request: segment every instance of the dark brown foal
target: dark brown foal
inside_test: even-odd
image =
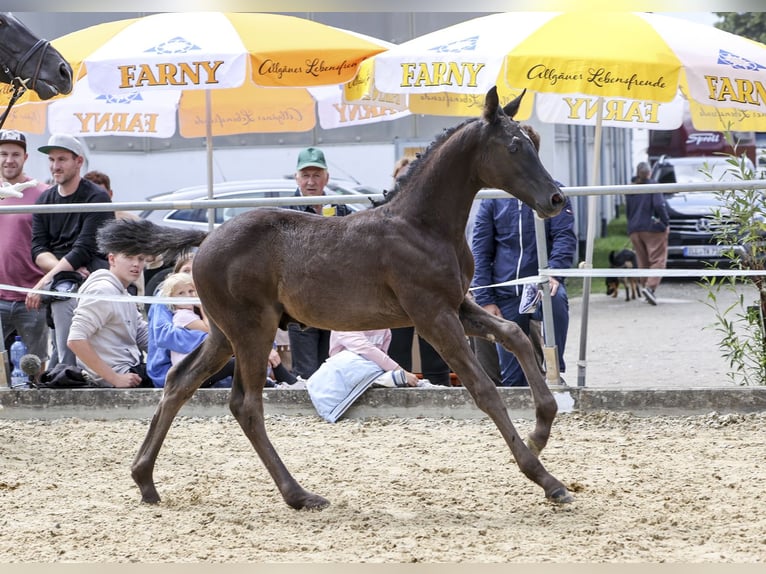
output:
[[[494,88],[487,94],[483,115],[447,131],[434,142],[380,206],[341,218],[328,218],[286,209],[258,208],[235,217],[210,234],[155,226],[147,221],[120,220],[106,225],[99,237],[128,242],[135,253],[167,255],[192,245],[201,245],[194,262],[195,285],[212,326],[209,338],[168,373],[165,391],[131,471],[146,503],[160,501],[153,479],[154,464],[175,415],[204,380],[223,366],[233,352],[237,363],[231,395],[231,411],[269,471],[287,504],[294,508],[322,508],[329,501],[303,489],[286,468],[266,435],[263,408],[264,370],[276,328],[292,322],[333,330],[362,330],[414,325],[450,365],[483,411],[495,422],[523,473],[542,488],[549,499],[562,503],[572,500],[565,486],[546,470],[536,455],[548,442],[557,403],[545,383],[528,338],[515,324],[492,316],[466,298],[474,263],[463,233],[472,201],[481,188],[499,188],[514,194],[546,218],[560,212],[565,197],[541,163],[529,137],[512,118],[520,102],[519,97],[502,109]],[[527,377],[536,406],[537,424],[529,438],[531,449],[520,438],[492,381],[483,371],[466,341],[466,334],[497,340],[518,356]]]

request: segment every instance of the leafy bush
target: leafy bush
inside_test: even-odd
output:
[[[730,277],[704,277],[700,283],[707,288],[707,305],[715,311],[716,323],[712,326],[721,336],[719,347],[730,366],[728,377],[738,385],[766,385],[766,329],[763,324],[766,313],[766,287],[763,276],[747,276],[741,279]],[[715,210],[713,218],[718,230],[715,235],[718,245],[739,245],[745,248],[742,253],[729,248],[725,253],[732,269],[747,270],[763,270],[766,259],[766,203],[763,190],[728,189],[716,192],[721,206]],[[745,164],[744,156],[727,155],[728,172],[739,180],[753,180],[756,174]],[[752,302],[737,287],[741,282],[750,283],[756,288],[760,300]],[[724,291],[735,294],[735,303],[722,306],[720,296]],[[703,173],[712,179],[712,174],[703,168]]]

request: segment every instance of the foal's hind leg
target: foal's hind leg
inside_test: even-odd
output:
[[[416,328],[436,349],[446,360],[471,394],[479,408],[490,416],[508,445],[521,471],[531,480],[543,488],[546,496],[556,502],[570,502],[572,498],[564,485],[547,471],[535,454],[524,444],[514,426],[494,384],[480,366],[463,333],[458,317],[451,314],[442,313],[435,317],[413,318]],[[534,361],[531,343],[528,342],[529,360]],[[553,412],[555,415],[555,401],[553,401]],[[543,433],[546,440],[548,433]],[[487,314],[479,308],[482,313]]]
[[[552,424],[557,412],[557,403],[545,381],[544,375],[537,360],[532,343],[527,335],[515,323],[493,316],[485,311],[470,299],[466,299],[460,308],[460,317],[467,335],[481,337],[501,344],[516,356],[528,381],[535,405],[536,419],[535,429],[528,435],[528,445],[535,454],[539,454],[546,445],[550,435]]]
[[[254,328],[248,327],[249,331],[241,335],[236,342],[237,348],[247,350],[237,354],[236,371],[231,393],[230,406],[231,411],[269,472],[287,504],[295,509],[321,509],[329,505],[329,501],[304,489],[289,472],[268,438],[265,426],[263,406],[263,388],[265,383],[268,355],[273,343],[273,336],[277,328],[277,321],[275,317],[273,327],[262,324]]]
[[[140,490],[143,503],[158,503],[160,498],[153,480],[153,471],[158,454],[173,420],[181,408],[205,380],[220,370],[231,357],[232,353],[231,347],[222,333],[211,324],[211,333],[201,345],[170,370],[167,377],[163,394],[153,417],[147,434],[132,464],[131,475]]]

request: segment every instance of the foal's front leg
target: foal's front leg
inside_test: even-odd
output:
[[[531,480],[543,488],[546,496],[553,501],[561,503],[569,502],[573,499],[564,485],[546,470],[536,455],[522,441],[511,420],[507,410],[493,382],[480,366],[465,337],[457,315],[442,313],[435,318],[426,316],[419,321],[415,319],[415,326],[419,333],[424,336],[445,359],[475,400],[478,407],[490,416],[508,445],[521,471]],[[555,400],[553,406],[555,410]]]
[[[557,404],[546,382],[529,338],[518,325],[510,321],[491,315],[469,298],[466,298],[460,308],[460,318],[467,335],[480,337],[501,344],[516,356],[529,383],[535,404],[536,420],[535,430],[528,435],[528,445],[535,454],[539,454],[546,445],[550,435],[552,424],[557,412]]]

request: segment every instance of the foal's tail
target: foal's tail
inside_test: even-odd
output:
[[[199,246],[207,236],[207,232],[196,229],[181,229],[157,225],[150,221],[142,219],[114,219],[105,224],[97,231],[97,242],[102,253],[123,253],[129,255],[145,255],[159,257],[168,262],[175,260],[177,256],[192,247]]]

